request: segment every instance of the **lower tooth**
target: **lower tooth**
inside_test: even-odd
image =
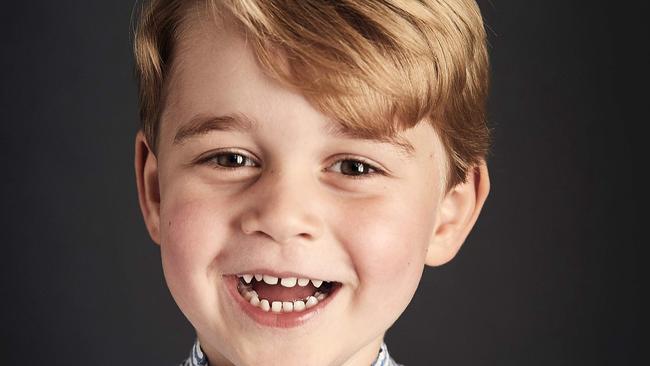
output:
[[[266,299],[260,299],[258,294],[255,290],[250,291],[244,288],[243,290],[242,296],[252,305],[266,312],[271,311],[275,313],[286,312],[300,312],[317,305],[321,301],[327,297],[327,294],[318,292],[311,296],[309,296],[304,300],[299,300],[291,302],[287,301],[283,302],[277,301],[270,302]]]
[[[305,302],[298,300],[293,303],[293,310],[299,312],[304,310],[305,308]]]
[[[295,309],[294,308],[293,302],[283,302],[282,305],[282,310],[285,312],[291,312]]]
[[[259,297],[255,296],[254,296],[250,298],[250,304],[254,306],[258,306],[260,303]]]
[[[268,300],[266,299],[262,299],[260,302],[259,307],[264,311],[268,312],[270,309],[270,305]]]
[[[318,300],[317,298],[313,296],[309,296],[307,299],[306,304],[305,303],[307,309],[308,308],[315,306],[318,302]]]
[[[278,301],[273,301],[271,304],[271,311],[277,313],[281,312],[282,310],[282,302]]]

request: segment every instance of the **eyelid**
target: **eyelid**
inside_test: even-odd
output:
[[[341,162],[346,161],[357,161],[369,166],[370,170],[371,169],[375,171],[367,174],[355,175],[351,175],[341,174],[348,178],[357,179],[363,179],[372,177],[376,175],[382,175],[384,176],[388,174],[388,170],[380,166],[380,165],[358,156],[348,155],[343,155],[345,156],[338,157],[335,162],[329,165],[328,169]]]
[[[220,155],[229,153],[243,156],[254,164],[254,167],[259,167],[260,165],[257,158],[253,156],[249,153],[239,150],[231,148],[224,148],[210,151],[200,155],[191,162],[192,165],[209,164],[210,160]],[[218,168],[223,169],[238,169],[243,167],[229,167],[212,164]]]
[[[220,166],[209,161],[220,155],[229,153],[243,156],[254,164],[252,167],[260,167],[261,165],[258,161],[257,157],[248,152],[233,148],[224,148],[222,149],[213,150],[200,155],[189,164],[193,165],[210,164],[219,169],[230,170],[240,169],[247,166],[234,167]],[[366,174],[355,175],[339,174],[351,179],[366,179],[378,175],[387,176],[391,172],[380,165],[360,156],[350,155],[343,155],[337,157],[334,163],[330,164],[327,169],[330,169],[337,164],[341,163],[344,161],[356,161],[368,166],[373,171]]]

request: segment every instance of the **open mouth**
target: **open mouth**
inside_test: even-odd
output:
[[[338,282],[314,279],[291,277],[281,278],[263,274],[242,274],[238,276],[237,289],[241,297],[252,306],[264,312],[279,313],[297,313],[304,312],[326,302],[329,297],[342,285]]]

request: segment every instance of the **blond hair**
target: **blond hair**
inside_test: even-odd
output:
[[[134,48],[139,89],[141,123],[148,142],[155,152],[159,120],[164,104],[164,90],[179,30],[189,7],[204,4],[217,13],[228,12],[243,28],[261,65],[272,77],[299,90],[314,106],[360,136],[379,138],[387,138],[422,121],[430,123],[438,133],[448,156],[449,174],[447,181],[448,189],[465,180],[469,168],[479,164],[486,157],[489,145],[489,132],[486,121],[486,102],[489,78],[485,31],[479,8],[474,0],[343,0],[339,1],[325,0],[149,0],[142,6],[135,32]],[[285,62],[278,62],[279,50]]]

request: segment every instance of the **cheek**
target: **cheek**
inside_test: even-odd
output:
[[[170,199],[164,200],[161,204],[161,257],[166,280],[172,294],[182,308],[183,303],[198,303],[200,299],[193,297],[199,294],[209,292],[211,267],[223,246],[222,239],[228,229],[225,210],[218,210],[214,200],[204,199],[194,199],[185,195],[167,195]]]
[[[168,256],[167,261],[183,271],[195,271],[206,266],[215,256],[208,255],[219,250],[220,243],[219,239],[228,228],[228,211],[223,208],[228,207],[222,200],[204,185],[179,173],[175,179],[165,179],[165,184],[161,188],[161,243],[162,251]]]
[[[346,231],[341,235],[353,259],[362,291],[368,291],[376,295],[379,290],[385,294],[388,287],[394,295],[394,301],[405,306],[415,291],[423,269],[426,250],[433,228],[435,217],[433,203],[425,204],[421,202],[436,202],[423,197],[410,199],[397,196],[392,199],[385,199],[365,203],[362,209],[354,210],[355,215],[343,215],[356,218],[345,223]]]
[[[211,250],[208,244],[209,238],[209,233],[212,228],[205,213],[210,209],[200,202],[177,202],[161,206],[161,246],[168,263],[172,264],[180,271],[190,271],[201,264],[196,262],[194,261],[201,258],[205,252]]]

